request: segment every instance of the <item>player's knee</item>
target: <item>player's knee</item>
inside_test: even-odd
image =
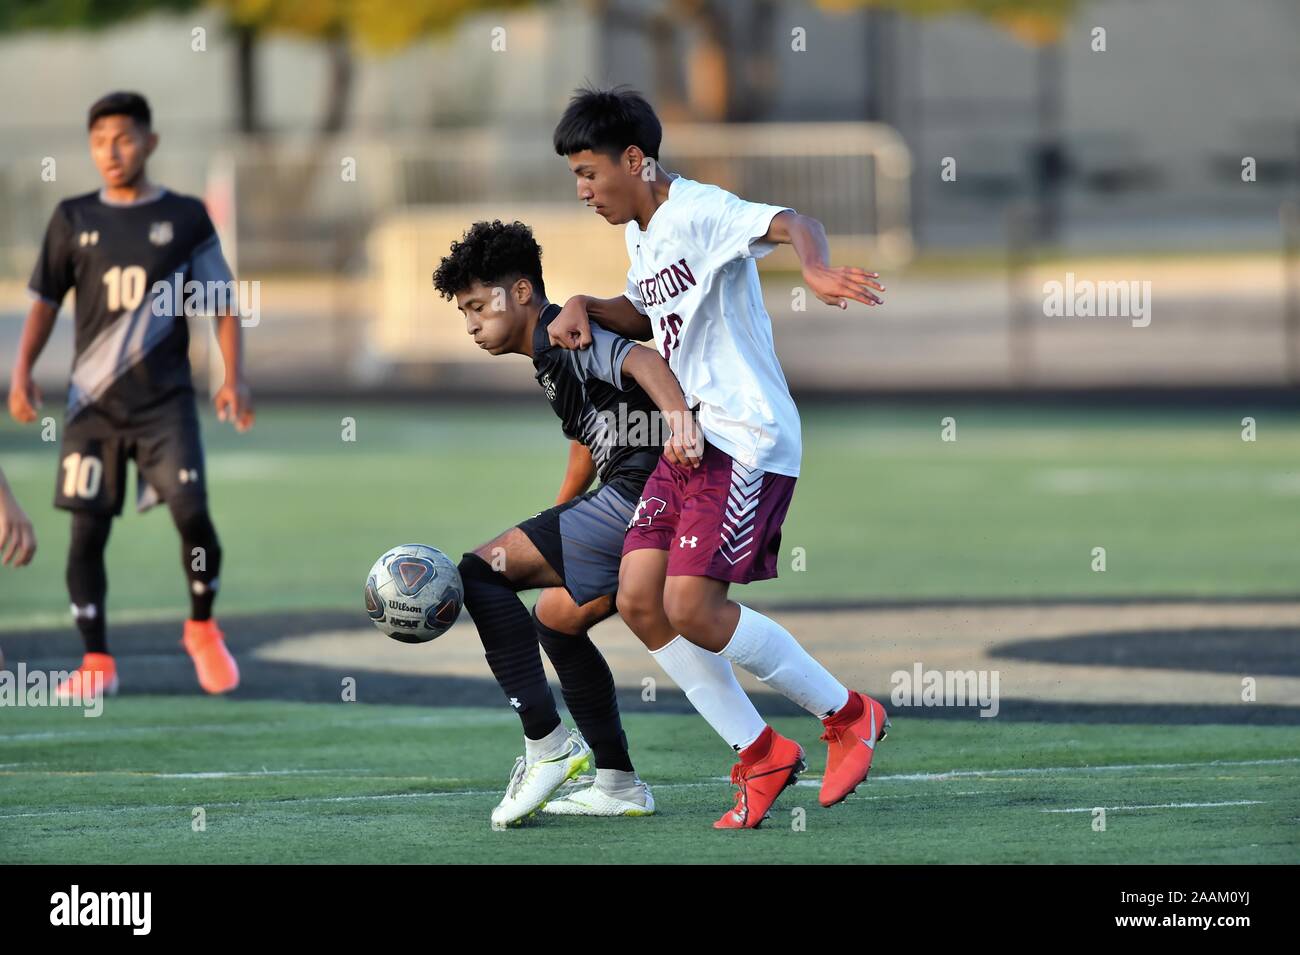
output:
[[[678,633],[694,638],[710,636],[718,625],[717,614],[712,606],[699,599],[697,595],[666,589],[664,596],[664,611],[673,629]]]
[[[589,615],[583,608],[576,605],[566,592],[558,588],[548,588],[541,593],[533,609],[533,616],[547,629],[564,634],[579,634],[585,631],[595,620],[588,622]]]
[[[662,617],[663,611],[658,593],[652,589],[629,586],[622,586],[617,594],[616,606],[625,623],[638,635],[652,628],[655,622]]]
[[[506,578],[492,567],[478,552],[466,552],[457,566],[462,582],[465,607],[473,614],[476,608],[484,598],[503,587],[513,590]]]
[[[219,546],[215,529],[206,502],[187,498],[180,498],[171,502],[171,510],[175,526],[183,539],[202,543],[212,549]]]
[[[566,589],[558,586],[543,589],[534,608],[534,615],[545,627],[567,634],[581,634],[615,613],[615,601],[612,595],[603,596],[579,605]]]

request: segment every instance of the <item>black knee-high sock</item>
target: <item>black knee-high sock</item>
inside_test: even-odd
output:
[[[548,627],[538,619],[534,609],[532,620],[536,630],[537,638],[556,670],[566,704],[580,731],[592,749],[597,768],[633,772],[626,735],[622,728],[613,677],[607,663],[586,632],[575,635],[562,633]]]
[[[112,516],[78,511],[72,514],[71,539],[66,568],[66,582],[71,600],[74,619],[88,653],[107,653],[105,604],[107,588],[104,554],[112,522]]]
[[[458,566],[464,588],[464,604],[475,624],[483,644],[488,665],[510,704],[519,714],[527,738],[535,740],[543,739],[561,724],[553,695],[547,682],[535,633],[528,611],[509,580],[476,554],[466,553]]]
[[[185,497],[178,497],[169,502],[169,509],[181,538],[181,550],[182,564],[189,582],[191,605],[190,620],[205,621],[211,618],[212,608],[219,586],[219,576],[222,554],[221,548],[205,502]]]

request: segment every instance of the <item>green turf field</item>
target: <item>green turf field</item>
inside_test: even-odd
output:
[[[749,588],[755,600],[1158,594],[1255,595],[1296,593],[1300,577],[1294,537],[1300,510],[1300,420],[1292,413],[1235,408],[1212,411],[1054,411],[953,405],[951,409],[869,406],[804,410],[805,462],[783,538],[781,578]],[[254,430],[244,436],[205,418],[211,497],[224,552],[222,611],[359,607],[361,578],[376,556],[396,543],[420,540],[456,555],[554,502],[567,451],[550,409],[539,400],[505,408],[441,405],[386,408],[363,404],[264,409]],[[0,626],[67,626],[63,574],[68,518],[51,507],[57,448],[6,419],[0,426],[0,460],[36,524],[42,550],[22,577],[0,573]],[[176,538],[163,509],[141,516],[128,511],[110,539],[110,619],[177,615],[185,605]],[[940,441],[940,419],[950,414],[957,421],[957,442]],[[1240,419],[1257,415],[1259,440],[1242,442]],[[1107,549],[1107,571],[1091,571],[1091,550]],[[344,417],[356,420],[356,442],[340,440]],[[795,547],[803,549],[806,571],[792,572]]]
[[[630,716],[627,730],[644,775],[655,785],[662,813],[653,819],[602,820],[543,817],[523,830],[493,833],[486,820],[519,745],[513,715],[498,710],[275,703],[137,697],[112,701],[102,717],[90,720],[71,710],[13,710],[0,736],[0,862],[715,862],[1184,862],[1189,863],[1296,862],[1300,769],[1293,728],[1037,725],[900,720],[880,749],[871,780],[844,804],[824,811],[811,785],[787,791],[759,832],[713,832],[709,824],[730,806],[729,754],[694,716]],[[822,769],[814,720],[793,718],[773,721],[809,748],[811,775]],[[1094,831],[1092,807],[1108,807],[1105,832]],[[194,809],[204,808],[206,832],[193,831]]]
[[[709,824],[730,805],[729,755],[698,717],[634,712],[626,721],[639,770],[656,788],[661,814],[642,820],[547,819],[518,832],[492,833],[486,821],[519,748],[517,720],[506,710],[131,695],[129,686],[96,720],[65,709],[0,708],[0,862],[530,861],[725,862],[1299,862],[1300,730],[1284,725],[1223,725],[1180,718],[1154,726],[1092,721],[945,720],[897,715],[867,785],[836,810],[817,807],[815,783],[825,752],[810,718],[772,720],[809,749],[809,782],[783,795],[773,819],[759,833],[714,833]],[[753,603],[892,599],[1296,595],[1300,576],[1295,540],[1300,508],[1300,423],[1293,414],[1242,407],[1191,411],[907,406],[805,408],[805,464],[784,536],[781,578],[748,588]],[[540,401],[497,409],[450,405],[387,407],[339,404],[266,408],[248,436],[205,419],[211,496],[226,555],[219,612],[360,610],[362,575],[379,553],[398,542],[423,541],[455,555],[552,502],[567,452],[553,418]],[[0,424],[0,460],[37,525],[41,549],[33,568],[0,572],[0,646],[70,634],[63,581],[67,518],[50,507],[56,448],[10,422]],[[119,521],[109,548],[110,631],[127,642],[132,621],[180,619],[186,607],[175,536],[164,511]],[[1240,440],[1241,417],[1257,417],[1259,441]],[[958,441],[940,442],[940,418],[957,421]],[[1107,548],[1106,573],[1089,569],[1096,546]],[[356,418],[356,442],[339,439],[344,417]],[[1093,831],[1093,807],[1108,807],[1105,832]],[[206,832],[190,826],[196,807],[206,810]],[[1276,713],[1300,701],[1268,698]],[[807,570],[791,569],[799,547]]]

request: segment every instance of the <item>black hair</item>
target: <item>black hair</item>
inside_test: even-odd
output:
[[[91,106],[88,115],[87,129],[92,128],[97,120],[103,117],[113,115],[124,115],[130,117],[143,129],[148,130],[151,126],[151,110],[145,98],[138,93],[118,91],[110,93],[102,97]]]
[[[641,94],[625,85],[606,90],[587,87],[576,91],[554,131],[553,144],[557,154],[566,157],[584,150],[606,154],[617,160],[627,147],[635,145],[648,157],[658,160],[662,136],[662,126],[652,107]]]
[[[545,297],[541,265],[541,249],[528,226],[518,220],[507,225],[496,220],[475,222],[461,240],[452,243],[449,254],[442,259],[433,276],[434,287],[444,299],[450,299],[476,282],[491,286],[507,279],[513,281],[520,277],[528,278],[538,296]]]

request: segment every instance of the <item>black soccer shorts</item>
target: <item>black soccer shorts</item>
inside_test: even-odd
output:
[[[55,506],[62,509],[120,516],[124,504],[128,460],[135,460],[137,475],[137,509],[142,512],[159,503],[192,495],[198,504],[206,506],[206,484],[203,451],[197,415],[191,403],[170,407],[166,413],[129,426],[118,426],[89,411],[65,426],[56,478]]]
[[[624,534],[636,504],[609,483],[576,498],[543,511],[518,525],[550,565],[563,579],[565,588],[579,606],[617,591]]]

